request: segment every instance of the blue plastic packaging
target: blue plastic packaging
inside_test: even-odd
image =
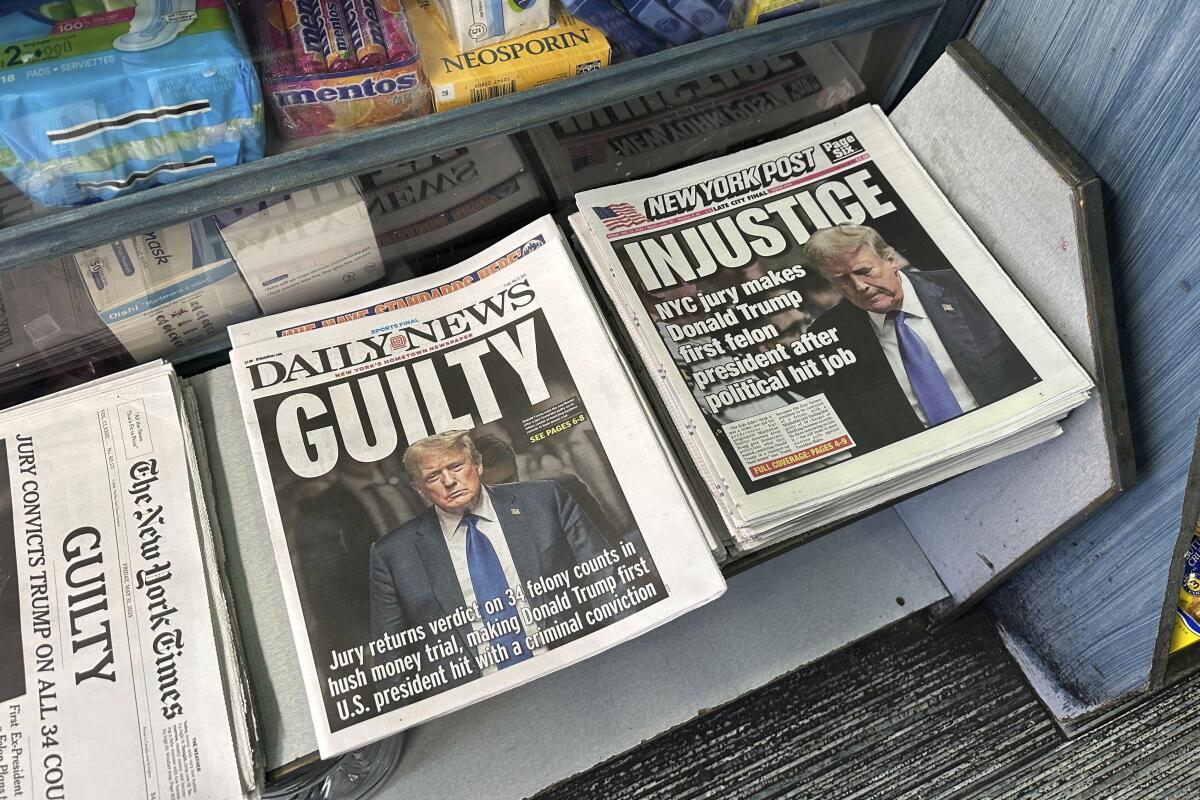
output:
[[[715,7],[704,0],[666,0],[666,4],[673,12],[681,17],[694,27],[705,37],[717,35],[726,31],[726,20]]]
[[[563,7],[570,15],[601,30],[612,47],[624,54],[635,57],[657,52],[665,47],[666,43],[627,15],[614,0],[563,0]]]
[[[262,102],[255,72],[223,0],[139,0],[136,7],[56,21],[42,14],[37,4],[0,16],[0,170],[30,197],[47,206],[78,205],[102,200],[262,157],[264,141]]]
[[[688,23],[673,12],[659,0],[623,0],[626,9],[633,18],[657,35],[674,45],[685,44],[700,38],[700,33]]]

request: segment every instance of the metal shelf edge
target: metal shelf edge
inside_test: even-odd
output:
[[[946,0],[866,0],[823,8],[662,51],[571,80],[561,81],[509,96],[353,134],[97,204],[59,211],[0,231],[0,272],[17,268],[131,235],[277,194],[360,173],[491,136],[512,133],[590,108],[635,96],[694,77],[703,72],[724,69],[796,48],[938,12]]]

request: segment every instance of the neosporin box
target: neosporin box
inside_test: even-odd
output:
[[[553,24],[546,29],[462,53],[453,43],[428,0],[405,0],[405,8],[419,46],[422,64],[431,85],[436,110],[441,111],[532,88],[543,84],[606,67],[610,62],[610,46],[601,31],[577,20],[555,6]]]

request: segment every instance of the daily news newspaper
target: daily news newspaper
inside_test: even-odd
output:
[[[140,368],[0,414],[0,626],[5,638],[0,654],[0,798],[180,798],[239,798],[245,796],[231,731],[230,700],[221,672],[185,436],[170,367],[161,364]]]
[[[583,237],[601,280],[632,336],[695,462],[734,527],[793,515],[847,487],[864,487],[935,462],[1006,426],[1019,430],[1021,417],[1050,398],[1080,395],[1091,382],[929,180],[877,107],[863,107],[807,131],[732,155],[652,178],[577,194]],[[915,362],[901,351],[902,324],[927,342],[923,364],[941,375],[909,371]],[[934,396],[922,391],[940,380]]]
[[[563,667],[647,630],[719,595],[724,586],[702,532],[553,222],[546,217],[455,268],[396,286],[234,327],[232,360],[321,753],[325,757],[390,734]]]

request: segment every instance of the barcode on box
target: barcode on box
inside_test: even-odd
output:
[[[471,90],[471,102],[478,102],[513,93],[516,91],[515,81],[510,81],[505,82],[483,87],[473,87]]]

